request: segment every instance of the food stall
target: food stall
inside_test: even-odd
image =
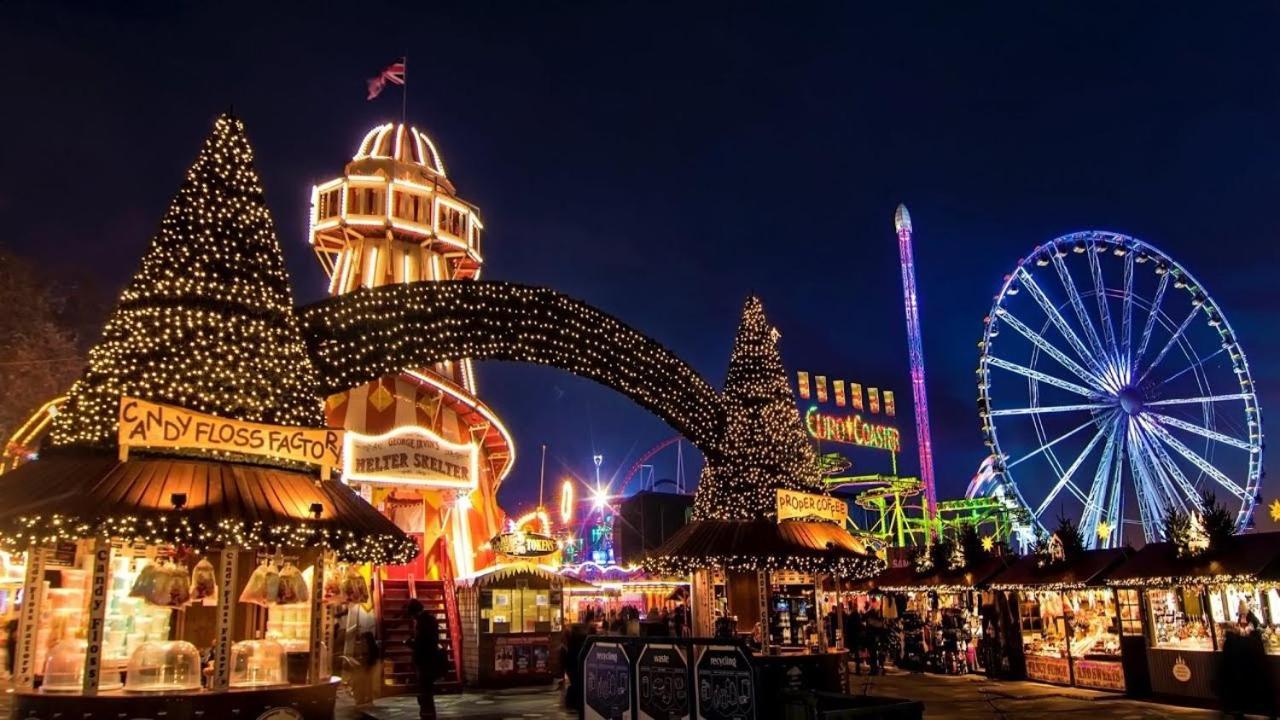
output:
[[[646,567],[660,575],[692,574],[693,636],[712,637],[714,623],[731,624],[736,635],[747,639],[761,650],[750,657],[762,687],[840,691],[847,655],[842,649],[828,648],[824,632],[799,632],[798,618],[787,617],[789,628],[782,623],[781,615],[814,595],[802,596],[798,589],[807,587],[813,594],[826,577],[861,579],[880,571],[884,565],[862,542],[836,523],[803,521],[766,521],[696,520],[684,526],[646,560]],[[724,578],[725,614],[714,617],[715,576]],[[767,703],[779,701],[775,693],[761,698],[760,718],[782,710]],[[774,597],[775,589],[783,589],[787,597]],[[784,626],[791,631],[784,636],[780,631]]]
[[[1167,699],[1200,702],[1216,701],[1220,655],[1242,600],[1262,623],[1262,637],[1267,656],[1267,667],[1257,671],[1270,674],[1272,689],[1280,686],[1280,560],[1280,532],[1229,536],[1214,546],[1195,553],[1174,543],[1149,543],[1107,576],[1106,583],[1116,589],[1121,612],[1126,678],[1140,677],[1142,683],[1134,694],[1150,694]]]
[[[1081,552],[1072,557],[1053,558],[1036,554],[1022,557],[990,581],[991,590],[1006,594],[1009,605],[1016,608],[1028,679],[1055,684],[1121,692],[1127,689],[1121,661],[1121,614],[1116,591],[1103,583],[1105,575],[1132,553],[1125,549],[1102,549]]]
[[[465,683],[478,687],[500,687],[548,683],[561,675],[561,648],[563,644],[564,579],[550,568],[529,562],[508,562],[493,566],[459,581],[458,599],[462,628]]]
[[[0,542],[28,550],[15,666],[17,717],[45,717],[59,713],[86,718],[168,716],[258,714],[271,707],[291,708],[304,718],[331,718],[336,684],[331,677],[326,644],[329,603],[343,601],[336,559],[383,562],[413,552],[403,534],[345,487],[301,472],[247,464],[136,456],[122,461],[109,455],[47,455],[0,478]],[[306,628],[288,628],[293,637],[271,638],[269,616],[277,612],[296,614],[305,619]]]
[[[936,566],[928,562],[920,562],[894,567],[857,587],[864,593],[885,595],[886,600],[878,604],[890,627],[893,645],[888,654],[901,668],[933,671],[947,674],[961,674],[978,671],[980,667],[979,641],[982,637],[982,611],[984,600],[982,589],[989,580],[1004,569],[1008,561],[1002,557],[985,557],[953,568]]]

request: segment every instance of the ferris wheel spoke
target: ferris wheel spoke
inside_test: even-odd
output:
[[[1023,267],[1018,267],[1017,273],[1022,283],[1048,317],[1053,324],[1064,337],[1080,359],[1086,363],[1094,374],[1100,376],[1103,372],[1101,367],[1097,364],[1095,355],[1091,352],[1055,306],[1048,298],[1035,280]]]
[[[1032,415],[1067,412],[1105,410],[1111,410],[1115,408],[1115,404],[1107,403],[1085,404],[1015,408],[992,410],[988,412],[989,416],[994,417],[1023,415]]]
[[[1061,282],[1068,294],[1070,302],[1094,352],[1094,357],[1100,359],[1105,357],[1106,353],[1089,318],[1081,296],[1062,258],[1061,259],[1056,251],[1048,253]]]
[[[1144,426],[1159,439],[1212,478],[1227,491],[1237,498],[1244,500],[1247,496],[1247,492],[1206,460],[1171,435],[1165,428],[1153,421],[1145,421]]]
[[[1144,429],[1144,423],[1131,423],[1131,427],[1139,438],[1145,450],[1144,456],[1150,459],[1153,471],[1161,477],[1167,494],[1175,504],[1179,506],[1180,511],[1185,513],[1191,508],[1197,507],[1199,502],[1199,493],[1160,443]]]
[[[1096,426],[1095,420],[1091,417],[1075,428],[1013,461],[1005,464],[1006,469],[1012,468],[1023,462],[1044,452],[1061,442],[1087,428],[1092,426]]]
[[[1104,429],[1107,439],[1086,501],[1081,523],[1081,530],[1085,537],[1086,546],[1093,547],[1097,542],[1097,529],[1112,480],[1112,467],[1115,457],[1115,453],[1118,419],[1112,419]]]
[[[1260,450],[1257,445],[1177,418],[1162,414],[1153,412],[1148,414],[1161,424],[1178,428],[1202,437],[1251,452],[1256,452]]]
[[[1138,367],[1150,341],[1154,327],[1158,318],[1162,301],[1169,283],[1169,273],[1164,273],[1161,277],[1151,305],[1149,314],[1138,346],[1132,358],[1133,367]]]
[[[1126,367],[1126,376],[1130,375],[1132,370],[1131,344],[1132,340],[1133,290],[1133,283],[1135,259],[1135,253],[1131,251],[1125,253],[1122,323],[1122,351],[1120,355],[1122,361]]]
[[[1148,474],[1146,469],[1139,457],[1140,445],[1135,432],[1128,432],[1126,438],[1130,468],[1134,480],[1134,484],[1145,542],[1152,542],[1156,540],[1153,531],[1166,514],[1163,510],[1160,492],[1152,478]]]
[[[1091,399],[1100,399],[1100,394],[1096,391],[1047,374],[1037,370],[993,356],[988,356],[987,360],[989,364],[1016,374],[1066,390]]]
[[[1144,403],[1146,407],[1191,404],[1213,403],[1237,400],[1248,400],[1253,397],[1253,393],[1235,393],[1218,395],[1167,399],[1152,401]]]
[[[1220,347],[1218,350],[1204,357],[1199,359],[1194,363],[1189,364],[1185,367],[1177,372],[1156,383],[1157,387],[1165,385],[1175,380],[1188,372],[1193,370],[1198,367],[1202,367],[1211,360],[1218,355],[1226,352],[1226,347]]]
[[[1111,352],[1111,357],[1118,357],[1119,354],[1109,307],[1106,294],[1106,287],[1100,264],[1096,245],[1090,243],[1087,253],[1097,302],[1103,336]]]
[[[1061,476],[1033,514],[1039,519],[1064,488],[1069,488],[1083,502],[1087,501],[1084,494],[1074,483],[1072,479],[1076,472],[1096,445],[1108,434],[1105,427],[1094,434],[1083,450]]]
[[[1136,384],[1141,384],[1151,372],[1165,357],[1172,348],[1176,345],[1191,322],[1199,311],[1199,308],[1193,307],[1191,311],[1188,315],[1171,336],[1167,342],[1139,378]]]
[[[1105,393],[1106,388],[1101,379],[1082,367],[1024,323],[1006,310],[1002,308],[997,313],[998,317],[1026,338],[1044,352],[1052,357],[1082,380],[1094,387],[1100,392]]]

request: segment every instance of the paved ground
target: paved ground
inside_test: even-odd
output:
[[[1024,682],[991,682],[976,676],[955,677],[892,672],[886,676],[854,676],[853,692],[924,700],[927,720],[1032,720],[1046,717],[1089,720],[1206,720],[1223,717],[1218,712],[1134,701],[1113,694]],[[436,700],[439,717],[472,720],[542,719],[563,720],[577,717],[561,709],[558,692],[550,687],[442,696]],[[353,720],[414,720],[418,717],[416,703],[412,697],[382,698],[369,710],[358,714],[349,704],[341,706],[338,717]]]

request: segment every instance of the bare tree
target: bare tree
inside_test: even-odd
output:
[[[64,302],[56,285],[50,278],[41,276],[35,265],[5,250],[0,250],[0,441],[6,441],[18,426],[47,401],[67,391],[82,369],[84,359],[77,347],[75,333],[66,326],[62,313]]]

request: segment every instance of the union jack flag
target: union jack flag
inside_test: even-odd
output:
[[[388,82],[398,85],[404,85],[406,68],[405,58],[401,57],[396,59],[384,69],[375,77],[367,80],[368,90],[367,100],[373,100],[380,94]]]

